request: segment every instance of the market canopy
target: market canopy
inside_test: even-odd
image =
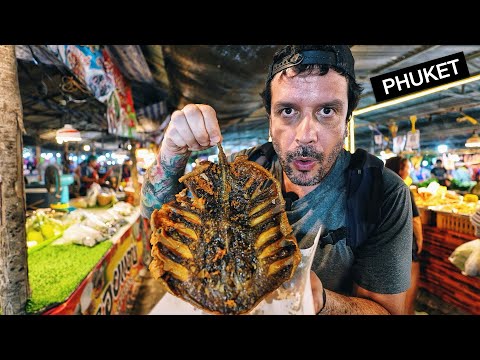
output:
[[[226,141],[240,145],[266,141],[268,134],[268,122],[259,93],[262,91],[270,59],[279,46],[271,45],[107,45],[102,47],[88,46],[95,51],[101,50],[130,86],[137,122],[135,137],[141,139],[160,139],[169,119],[168,114],[190,102],[210,104],[216,109]],[[54,145],[54,131],[67,123],[79,128],[87,141],[103,142],[103,146],[115,147],[123,137],[108,131],[107,115],[109,100],[100,101],[102,94],[94,94],[91,89],[79,80],[79,63],[62,57],[57,46],[17,45],[19,79],[24,111],[24,119],[27,132],[25,143],[47,142]],[[398,134],[405,134],[411,127],[410,116],[417,116],[416,128],[421,130],[421,149],[435,148],[441,142],[452,148],[463,148],[466,140],[478,126],[473,120],[480,119],[480,82],[474,82],[393,106],[357,116],[355,120],[356,146],[371,149],[375,133],[392,138],[391,128],[398,127]],[[376,103],[370,84],[371,77],[459,52],[464,52],[471,76],[480,70],[480,46],[414,45],[353,45],[352,49],[356,62],[357,79],[364,88],[359,109]],[[101,82],[102,77],[93,77],[94,81]]]

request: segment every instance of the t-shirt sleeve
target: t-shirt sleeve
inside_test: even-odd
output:
[[[355,250],[355,258],[352,269],[353,280],[361,287],[372,292],[383,294],[396,294],[406,291],[410,285],[410,278],[413,231],[412,226],[412,208],[409,188],[399,179],[395,180],[389,177],[390,186],[385,186],[384,198],[381,211],[382,219],[376,229],[364,244]]]
[[[412,217],[416,217],[420,216],[420,214],[417,206],[414,199],[412,192],[410,191],[412,207]]]
[[[86,176],[89,177],[88,173],[88,169],[85,165],[84,167],[81,167],[80,172],[80,176],[82,177]]]
[[[228,156],[227,157],[228,162],[233,162],[237,156],[241,155],[245,155],[248,157],[259,147],[251,147],[253,148],[244,149],[235,153],[233,153]]]

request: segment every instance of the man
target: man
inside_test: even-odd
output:
[[[449,179],[448,180],[448,175],[447,170],[443,167],[443,163],[441,159],[437,159],[435,167],[431,170],[431,176],[436,178],[437,179],[439,184],[443,186],[449,186],[451,183]]]
[[[81,183],[80,190],[80,195],[85,196],[92,183],[104,184],[106,180],[111,173],[112,169],[108,169],[104,176],[100,178],[97,171],[97,157],[94,155],[90,155],[87,160],[86,166],[80,166],[80,179]]]
[[[406,294],[405,313],[409,315],[415,315],[415,302],[418,291],[418,285],[420,277],[420,267],[419,256],[422,251],[423,245],[423,234],[420,213],[416,205],[412,192],[410,191],[412,207],[412,225],[413,229],[411,277],[410,286]],[[390,158],[386,161],[385,166],[393,171],[401,177],[403,181],[406,181],[410,172],[410,166],[408,158],[397,156],[396,157]]]
[[[275,54],[262,98],[269,117],[271,135],[276,156],[271,171],[281,182],[285,194],[294,193],[298,198],[286,213],[300,246],[310,242],[322,225],[326,232],[346,225],[346,174],[351,154],[342,149],[347,132],[347,123],[358,102],[361,89],[355,81],[353,57],[348,46],[287,46]],[[403,314],[405,293],[409,286],[412,236],[410,191],[400,178],[387,168],[383,172],[383,201],[381,207],[381,219],[365,243],[353,250],[346,243],[345,237],[336,242],[317,249],[312,269],[316,273],[311,276],[316,313],[324,314]],[[142,215],[148,218],[154,209],[171,200],[181,188],[178,179],[182,175],[191,151],[207,149],[222,140],[215,110],[208,105],[190,104],[173,114],[160,149],[158,163],[151,167],[145,177],[142,193]],[[254,148],[243,152],[251,155]]]

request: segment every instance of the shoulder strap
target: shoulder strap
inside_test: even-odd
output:
[[[347,187],[347,243],[353,250],[366,241],[370,232],[376,227],[381,217],[381,208],[383,200],[383,173],[384,165],[383,161],[372,155],[362,149],[357,149],[357,151],[352,155],[348,170]]]

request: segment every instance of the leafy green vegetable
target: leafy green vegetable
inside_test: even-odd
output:
[[[429,184],[433,182],[438,182],[438,180],[437,179],[432,177],[417,184],[416,184],[419,188],[422,187],[428,187]]]
[[[49,305],[65,301],[103,256],[112,245],[111,241],[105,241],[91,248],[84,246],[72,244],[64,245],[54,245],[48,246],[33,252],[29,252],[28,258],[29,276],[31,291],[31,297],[27,304],[27,313],[35,313]]]
[[[450,189],[454,190],[469,191],[472,187],[476,185],[476,181],[460,181],[456,179],[452,179],[451,182]]]

